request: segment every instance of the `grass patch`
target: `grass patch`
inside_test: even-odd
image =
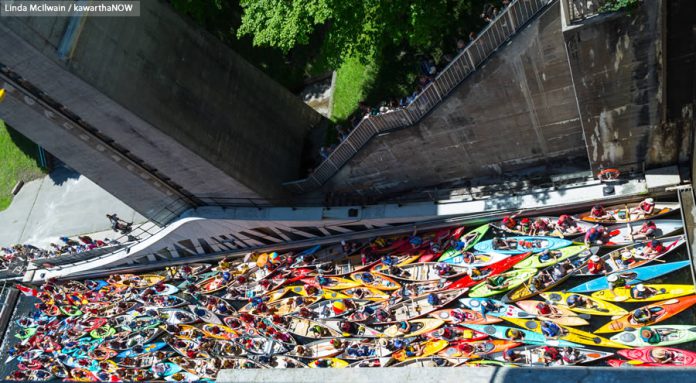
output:
[[[332,114],[332,119],[336,122],[342,122],[349,118],[357,109],[360,101],[364,100],[375,82],[375,76],[378,71],[374,62],[364,64],[357,58],[351,58],[346,60],[337,71],[335,88],[333,97]]]
[[[6,209],[10,204],[12,200],[12,196],[11,192],[16,183],[20,180],[29,181],[42,177],[46,172],[40,168],[38,161],[38,146],[16,131],[10,128],[5,126],[4,122],[0,119],[0,210]]]

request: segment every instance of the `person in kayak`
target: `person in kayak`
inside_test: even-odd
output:
[[[519,330],[514,328],[509,328],[511,329],[506,330],[505,335],[508,340],[513,341],[520,341],[524,340],[524,334],[523,332]]]
[[[602,245],[605,241],[607,239],[608,235],[604,226],[597,224],[590,228],[586,233],[584,238],[584,242],[586,246],[595,245]]]
[[[579,232],[578,227],[576,222],[569,214],[564,214],[560,216],[555,225],[556,229],[557,229],[564,234],[568,235],[569,234],[573,234]]]
[[[556,338],[564,335],[563,329],[555,323],[550,321],[545,320],[541,322],[541,330],[543,335],[549,338]]]
[[[468,264],[473,264],[475,261],[476,263],[476,258],[474,254],[470,252],[464,252],[462,255],[462,257],[463,263]]]
[[[640,228],[638,228],[632,232],[632,237],[634,241],[641,240],[646,240],[654,237],[657,229],[655,222],[650,220],[643,223]]]
[[[506,288],[508,286],[509,282],[503,275],[495,275],[497,276],[493,276],[486,279],[486,286],[491,290],[502,290]]]
[[[665,328],[657,329],[651,328],[646,326],[646,327],[641,328],[640,332],[640,336],[643,341],[647,343],[656,345],[663,341],[664,338],[668,335],[678,331],[670,329]]]
[[[503,217],[501,224],[502,227],[511,231],[518,230],[519,230],[519,227],[517,222],[516,219],[518,215],[514,214],[515,215],[507,216]]]
[[[553,313],[552,307],[548,303],[540,301],[535,307],[538,312],[539,315],[545,316],[549,315]]]
[[[411,328],[411,326],[409,322],[407,321],[402,321],[398,324],[397,329],[397,331],[402,334],[407,334],[410,332]]]
[[[643,256],[647,258],[653,258],[664,253],[667,249],[662,245],[661,240],[653,239],[644,246],[643,251]]]
[[[596,204],[598,205],[594,205],[590,212],[589,216],[592,218],[599,219],[612,219],[613,217],[611,214],[606,211],[602,205]]]
[[[514,241],[508,241],[502,238],[498,237],[494,237],[492,240],[492,246],[494,250],[512,250],[516,248],[517,243]]]
[[[497,303],[491,299],[486,298],[479,300],[480,306],[480,311],[484,317],[485,318],[488,313],[497,312],[499,312],[502,307],[503,309],[503,306]]]
[[[646,198],[636,207],[631,210],[631,216],[637,216],[633,219],[640,219],[653,214],[655,209],[655,203],[653,198]]]
[[[602,258],[595,254],[591,256],[587,264],[588,273],[595,275],[602,274],[606,274],[607,270],[605,262]]]
[[[564,347],[561,353],[561,357],[564,363],[564,364],[573,365],[583,361],[585,359],[584,355],[577,350],[570,347]]]
[[[646,286],[642,284],[637,284],[631,288],[630,292],[630,296],[634,299],[646,299],[653,296],[659,292],[657,290]]]
[[[656,347],[650,351],[651,357],[658,363],[662,364],[666,364],[675,362],[676,357],[672,351],[660,347]]]
[[[518,361],[526,361],[525,357],[522,353],[514,351],[514,349],[508,349],[503,352],[503,359],[507,362],[511,363],[515,363]]]
[[[567,297],[566,302],[567,306],[571,308],[592,308],[596,310],[597,306],[593,304],[590,300],[578,294],[572,294]]]
[[[644,308],[639,308],[633,311],[632,315],[632,319],[638,324],[646,324],[652,322],[659,311],[662,311],[662,308],[657,307],[650,309],[652,308],[642,307]]]
[[[637,261],[634,256],[631,250],[626,249],[621,252],[621,255],[619,261],[617,262],[619,266],[623,269],[631,268]]]
[[[556,259],[559,254],[560,256],[560,251],[553,251],[548,249],[544,249],[539,255],[538,258],[540,262],[548,262]]]
[[[532,228],[532,223],[530,219],[526,217],[525,217],[520,220],[519,227],[519,231],[525,234],[529,234],[531,232]]]
[[[561,360],[561,356],[560,352],[556,347],[548,346],[544,346],[542,350],[543,350],[543,357],[545,364],[548,364]]]
[[[627,285],[627,281],[621,273],[615,273],[608,276],[607,277],[607,281],[611,289],[612,289],[620,287],[624,287]]]

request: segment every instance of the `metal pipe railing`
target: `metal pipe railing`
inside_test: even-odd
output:
[[[516,0],[502,10],[457,57],[436,76],[407,107],[378,115],[364,118],[323,162],[305,179],[289,182],[284,184],[291,192],[300,193],[310,191],[322,185],[332,177],[374,136],[380,133],[413,125],[418,122],[449,95],[453,90],[502,45],[553,0]]]

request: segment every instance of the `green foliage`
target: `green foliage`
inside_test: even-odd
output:
[[[41,177],[44,173],[37,163],[38,150],[37,146],[25,137],[5,126],[4,122],[0,119],[0,165],[0,204],[0,210],[6,209],[10,204],[12,199],[11,190],[19,180],[29,181]]]
[[[598,13],[616,12],[622,10],[631,10],[635,8],[640,4],[641,0],[611,0],[608,1],[598,9]]]
[[[366,65],[356,58],[348,58],[337,71],[336,78],[332,109],[332,119],[335,121],[343,121],[350,117],[357,107],[360,101],[364,99],[374,83],[376,73],[374,62]]]

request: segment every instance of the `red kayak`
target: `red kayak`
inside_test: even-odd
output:
[[[493,264],[480,269],[482,273],[483,277],[476,280],[467,275],[451,284],[447,289],[459,289],[472,286],[477,284],[483,280],[484,278],[502,273],[512,268],[516,264],[520,262],[532,254],[531,252],[522,254],[514,255]]]
[[[696,352],[693,352],[675,348],[665,347],[642,347],[642,348],[618,350],[618,354],[628,359],[644,362],[640,366],[689,366],[691,367],[696,366]],[[665,357],[661,357],[661,355],[665,355],[665,352],[669,356]],[[666,360],[666,362],[661,362],[661,360]]]

